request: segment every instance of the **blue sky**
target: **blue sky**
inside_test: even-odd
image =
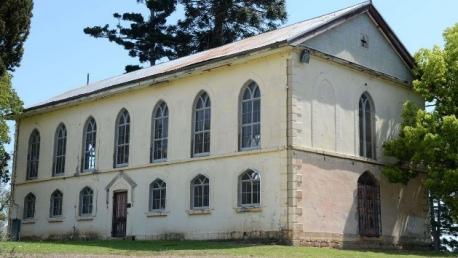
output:
[[[65,91],[85,84],[86,74],[90,72],[91,82],[123,73],[125,64],[136,64],[137,60],[128,56],[126,51],[121,47],[104,39],[95,39],[84,34],[82,29],[87,26],[113,24],[112,12],[137,11],[145,10],[143,5],[137,4],[135,0],[87,0],[75,1],[35,0],[31,30],[29,37],[25,44],[25,52],[21,65],[13,74],[13,85],[24,102],[26,106],[39,102]],[[454,0],[374,0],[374,4],[391,27],[412,54],[420,48],[429,48],[435,44],[442,44],[442,31],[458,21],[458,1]],[[317,0],[313,1],[301,0],[287,0],[288,20],[286,24],[297,22],[361,2],[360,0]],[[181,14],[177,14],[174,18],[178,18]]]
[[[83,34],[83,28],[87,26],[113,23],[112,13],[116,12],[145,10],[142,4],[137,4],[135,0],[93,0],[71,1],[43,0],[35,0],[34,9],[30,35],[25,44],[25,52],[21,65],[14,73],[13,84],[26,106],[36,103],[70,89],[84,84],[86,80],[86,74],[90,72],[91,82],[123,73],[125,64],[136,64],[137,60],[128,56],[126,51],[121,47],[104,39],[96,39]],[[458,1],[454,0],[401,0],[377,0],[373,3],[412,54],[420,48],[442,43],[442,31],[458,21]],[[329,0],[325,1],[287,0],[288,19],[287,24],[293,23],[355,4],[360,0]]]

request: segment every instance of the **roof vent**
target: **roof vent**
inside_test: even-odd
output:
[[[310,51],[308,49],[304,49],[301,53],[300,57],[300,61],[301,63],[305,63],[308,64],[310,60]]]

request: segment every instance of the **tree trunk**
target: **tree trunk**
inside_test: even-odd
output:
[[[440,239],[440,201],[434,198],[430,192],[429,196],[430,210],[430,220],[433,242],[434,250],[439,251],[441,246]],[[434,206],[436,200],[437,202],[437,207]]]

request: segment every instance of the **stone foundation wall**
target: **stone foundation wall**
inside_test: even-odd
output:
[[[384,236],[376,238],[368,238],[353,234],[345,234],[347,235],[332,233],[309,233],[305,232],[301,234],[295,234],[296,238],[291,241],[291,245],[317,247],[327,247],[343,249],[431,249],[431,242],[426,240],[422,240],[418,237],[405,237],[398,239],[391,237]]]

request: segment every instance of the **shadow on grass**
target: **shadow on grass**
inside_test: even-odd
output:
[[[374,253],[387,256],[396,256],[401,255],[408,256],[429,257],[457,257],[457,254],[450,253],[425,250],[394,250],[372,249],[358,250],[356,249],[342,249],[340,250],[349,251],[353,251],[358,252],[362,257],[366,256],[363,254]]]
[[[193,250],[203,250],[226,249],[247,247],[256,245],[252,244],[228,241],[188,241],[190,240],[183,241],[161,240],[150,241],[146,240],[97,240],[95,241],[61,241],[56,243],[67,245],[86,246],[99,247],[129,251],[151,251],[155,252],[170,251]]]
[[[29,244],[48,245],[44,248],[50,253],[59,253],[59,250],[64,250],[68,253],[77,253],[81,252],[85,253],[94,251],[96,253],[131,253],[131,254],[151,252],[156,253],[179,252],[194,251],[192,252],[222,255],[250,256],[295,257],[314,257],[318,256],[335,257],[379,257],[403,255],[407,256],[428,257],[456,257],[456,254],[441,253],[430,251],[383,250],[344,250],[324,248],[320,248],[289,246],[274,244],[259,243],[236,241],[171,241],[125,240],[96,240],[94,241],[26,241],[20,243]]]

